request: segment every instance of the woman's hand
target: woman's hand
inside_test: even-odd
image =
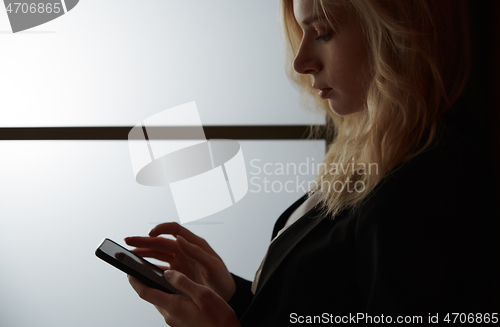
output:
[[[201,285],[206,286],[213,290],[223,299],[228,302],[237,289],[234,280],[221,259],[213,250],[204,239],[197,236],[185,228],[176,223],[165,223],[156,226],[150,232],[148,237],[131,237],[124,239],[128,245],[137,247],[131,251],[142,257],[153,258],[164,261],[169,263],[170,267],[160,267],[164,269],[171,269],[181,272],[191,280]],[[175,236],[176,240],[169,239],[162,237],[157,237],[162,234],[167,234]]]
[[[197,284],[188,278],[182,273],[171,270],[165,270],[165,277],[172,286],[188,295],[191,299],[179,295],[169,294],[147,286],[130,276],[128,276],[131,285],[141,298],[148,302],[152,303],[163,316],[167,324],[173,327],[213,327],[236,327],[240,326],[237,317],[235,313],[224,300],[211,289],[205,286]]]

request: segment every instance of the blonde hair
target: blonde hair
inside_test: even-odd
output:
[[[345,209],[353,209],[363,202],[380,181],[410,159],[429,147],[436,135],[440,116],[451,108],[464,88],[469,77],[471,57],[466,1],[446,0],[415,0],[411,1],[391,0],[313,0],[315,14],[322,14],[333,29],[328,13],[333,7],[357,18],[363,29],[369,48],[372,80],[366,91],[367,97],[366,109],[344,117],[338,116],[331,111],[326,100],[321,100],[311,85],[311,76],[296,73],[293,68],[293,61],[299,48],[303,32],[295,19],[292,0],[281,0],[282,35],[286,49],[286,68],[289,79],[301,90],[301,103],[307,108],[312,97],[314,106],[327,112],[326,137],[329,143],[325,158],[316,175],[316,184],[323,190],[320,200],[324,214],[333,217]],[[317,129],[311,128],[310,137],[322,132]],[[308,197],[314,192],[314,188],[309,191]],[[374,166],[377,171],[367,171]],[[363,186],[362,191],[354,186]],[[326,184],[329,191],[323,191]]]

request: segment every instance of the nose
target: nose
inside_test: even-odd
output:
[[[318,72],[322,69],[321,63],[317,55],[315,54],[314,47],[304,40],[302,40],[298,51],[295,57],[293,64],[294,69],[297,73],[302,74],[314,74]]]

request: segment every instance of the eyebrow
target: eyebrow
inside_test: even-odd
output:
[[[307,18],[302,21],[302,24],[308,26],[306,25],[310,25],[313,22],[317,21],[319,18],[319,16],[318,15],[314,15],[312,16],[311,16]]]

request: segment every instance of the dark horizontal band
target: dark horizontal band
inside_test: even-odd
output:
[[[121,126],[106,127],[10,127],[0,128],[0,140],[127,140],[129,132],[133,127]],[[263,126],[202,126],[207,139],[262,140],[312,139],[324,139],[323,135],[317,135],[313,137],[309,137],[309,125],[267,125]],[[161,133],[155,133],[163,136],[159,139],[193,139],[192,135],[196,135],[193,130],[199,127],[183,126],[177,126],[173,127],[148,127],[148,130],[155,129]]]

